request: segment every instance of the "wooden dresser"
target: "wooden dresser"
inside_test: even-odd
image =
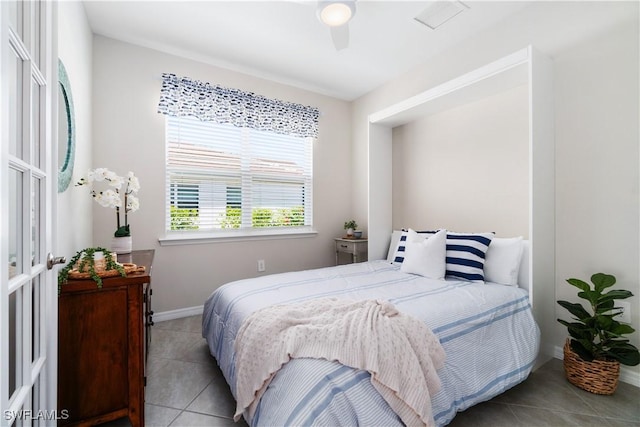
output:
[[[59,425],[93,425],[128,416],[132,427],[144,426],[144,407],[145,365],[150,335],[150,328],[153,324],[151,306],[151,273],[154,250],[142,250],[118,256],[118,261],[132,263],[146,267],[144,272],[132,273],[124,277],[105,278],[101,289],[91,280],[71,280],[63,286],[59,297],[58,356],[58,410],[68,410],[69,419],[59,421]]]

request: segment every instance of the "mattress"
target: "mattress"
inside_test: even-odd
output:
[[[215,290],[205,303],[203,317],[203,334],[234,395],[236,391],[235,369],[233,345],[235,337],[243,322],[254,311],[270,305],[294,303],[316,298],[331,297],[354,300],[379,299],[391,302],[398,310],[422,320],[438,337],[446,353],[445,366],[438,371],[442,384],[441,390],[431,397],[435,423],[440,426],[448,424],[458,412],[480,402],[488,400],[526,379],[534,364],[539,348],[539,330],[533,318],[527,293],[522,288],[488,283],[475,283],[456,280],[435,280],[401,272],[399,267],[382,260],[318,269],[271,275],[229,283]],[[369,373],[324,360],[296,359],[284,365],[274,378],[263,396],[253,419],[247,421],[253,425],[402,425],[400,420],[371,385]]]

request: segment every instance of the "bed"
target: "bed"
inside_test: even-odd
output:
[[[538,353],[540,333],[532,315],[528,294],[528,246],[525,242],[520,256],[517,287],[489,282],[479,283],[456,279],[436,280],[402,271],[401,265],[393,262],[392,249],[388,259],[340,266],[271,275],[229,283],[215,290],[205,303],[203,317],[203,335],[235,397],[236,383],[234,340],[245,319],[257,310],[273,305],[290,304],[328,297],[352,300],[377,299],[390,302],[401,312],[422,320],[437,336],[446,354],[446,363],[438,372],[442,386],[439,392],[431,396],[433,418],[437,426],[447,425],[459,411],[492,398],[526,379],[534,364]],[[322,359],[301,358],[292,360],[280,369],[261,398],[251,419],[245,411],[245,418],[250,425],[404,425],[400,419],[372,386],[369,373]]]

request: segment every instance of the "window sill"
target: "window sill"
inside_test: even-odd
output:
[[[157,239],[161,246],[170,246],[200,244],[246,241],[267,240],[273,240],[314,237],[319,233],[315,230],[311,229],[295,229],[291,230],[244,231],[207,233],[194,232],[192,233],[186,232],[173,232]]]

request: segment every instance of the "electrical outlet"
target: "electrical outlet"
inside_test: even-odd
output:
[[[257,268],[258,272],[264,272],[266,271],[266,267],[265,260],[261,260],[263,259],[257,261]]]
[[[617,320],[623,323],[626,323],[630,324],[631,322],[631,312],[630,314],[631,307],[630,303],[626,301],[616,301],[616,306],[617,306],[624,311],[623,312],[619,317],[618,315]]]

